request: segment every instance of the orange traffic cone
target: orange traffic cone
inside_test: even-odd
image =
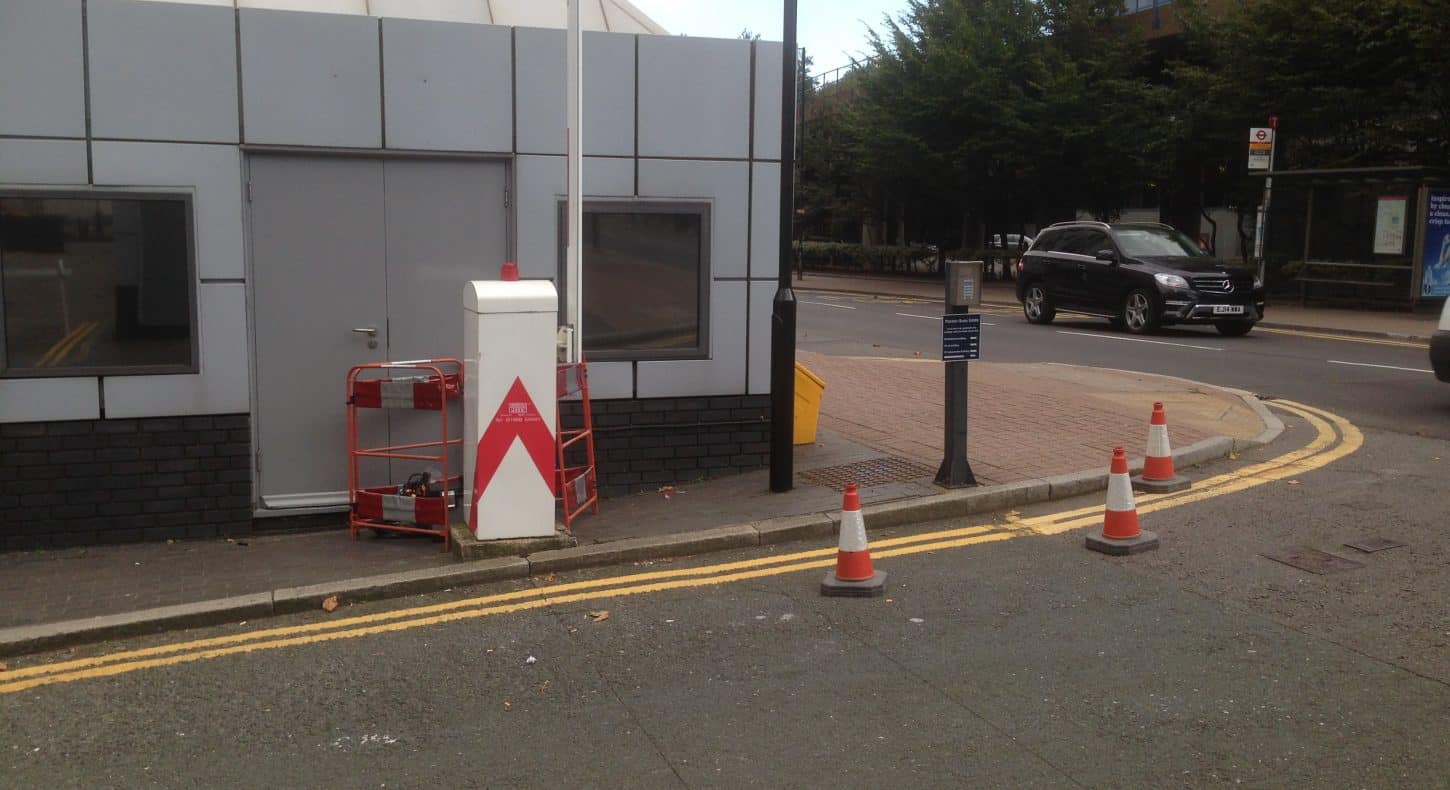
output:
[[[1146,456],[1142,475],[1132,478],[1133,487],[1146,492],[1155,493],[1169,493],[1188,489],[1191,485],[1191,481],[1175,473],[1168,433],[1166,414],[1162,403],[1155,403],[1150,421]]]
[[[1128,463],[1123,448],[1115,448],[1110,468],[1106,510],[1102,527],[1092,530],[1086,537],[1086,545],[1088,549],[1112,555],[1128,555],[1159,548],[1158,535],[1140,528],[1128,472]]]
[[[836,568],[827,574],[821,584],[821,594],[826,596],[869,597],[883,595],[886,573],[875,571],[870,555],[857,487],[853,482],[847,485],[844,491]]]

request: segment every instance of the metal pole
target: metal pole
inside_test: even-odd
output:
[[[771,421],[770,485],[772,492],[784,492],[793,489],[794,376],[797,305],[791,282],[791,272],[795,143],[796,34],[797,0],[784,0],[782,63],[780,170],[778,289],[773,301],[771,349]]]
[[[798,73],[794,82],[796,92],[796,127],[800,132],[797,142],[797,156],[804,161],[806,146],[806,136],[804,126],[804,110],[800,76]],[[803,238],[805,230],[804,226],[800,238],[795,239],[796,249],[795,266],[797,280],[804,280],[803,253]],[[800,55],[799,62],[802,66],[797,67],[798,72],[805,62],[805,49],[802,47],[797,50]]]
[[[580,0],[567,0],[566,62],[566,143],[567,147],[566,166],[566,286],[565,302],[567,306],[566,321],[570,329],[567,362],[578,363],[582,358],[582,56],[582,35],[580,27]]]
[[[1264,190],[1257,227],[1257,232],[1255,244],[1255,256],[1258,260],[1258,275],[1261,283],[1265,281],[1266,273],[1266,235],[1269,219],[1272,189],[1272,175],[1266,175]],[[1277,145],[1277,116],[1269,116],[1269,122],[1272,132],[1270,140],[1270,148],[1269,173],[1274,172],[1274,162]]]

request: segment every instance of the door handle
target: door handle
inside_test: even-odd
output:
[[[370,349],[377,349],[379,344],[377,338],[378,331],[377,327],[357,327],[350,330],[354,333],[368,336],[367,347]]]

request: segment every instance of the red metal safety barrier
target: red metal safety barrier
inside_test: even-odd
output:
[[[566,529],[571,529],[573,520],[587,509],[594,515],[598,515],[598,495],[592,420],[586,359],[578,363],[560,364],[557,369],[557,387],[559,406],[556,416],[557,456],[556,491]],[[565,429],[562,404],[569,398],[578,395],[581,405],[581,423],[579,427]],[[566,452],[572,447],[581,443],[584,457],[582,465],[566,466]]]
[[[463,477],[451,471],[448,458],[450,447],[463,447],[463,436],[449,434],[448,403],[460,400],[463,393],[463,364],[457,359],[441,358],[364,364],[352,367],[346,377],[349,502],[349,531],[353,540],[362,528],[442,536],[445,552],[450,546],[450,511],[457,506]],[[439,440],[364,448],[359,446],[358,411],[362,409],[389,408],[439,412]],[[364,459],[388,459],[435,463],[441,473],[436,480],[430,475],[416,475],[401,484],[361,487],[359,464]]]

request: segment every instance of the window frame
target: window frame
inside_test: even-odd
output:
[[[0,380],[130,376],[182,375],[200,374],[200,328],[195,199],[194,190],[182,188],[147,188],[31,187],[16,185],[0,185],[0,198],[45,198],[91,200],[126,200],[181,201],[184,208],[186,240],[186,272],[188,295],[187,299],[190,359],[184,364],[148,365],[100,365],[53,368],[16,367],[10,364],[3,308],[4,302],[4,277],[0,273]],[[0,253],[0,266],[3,266],[3,253]]]
[[[713,201],[705,199],[629,198],[605,198],[585,198],[582,207],[583,214],[588,214],[591,210],[618,213],[673,214],[691,213],[700,216],[700,253],[698,343],[693,348],[675,349],[608,349],[587,351],[590,361],[650,361],[707,360],[711,358],[711,324],[710,293],[712,278],[711,258]],[[560,325],[564,325],[567,314],[567,201],[561,197],[558,201],[558,253],[556,279],[560,296]]]

